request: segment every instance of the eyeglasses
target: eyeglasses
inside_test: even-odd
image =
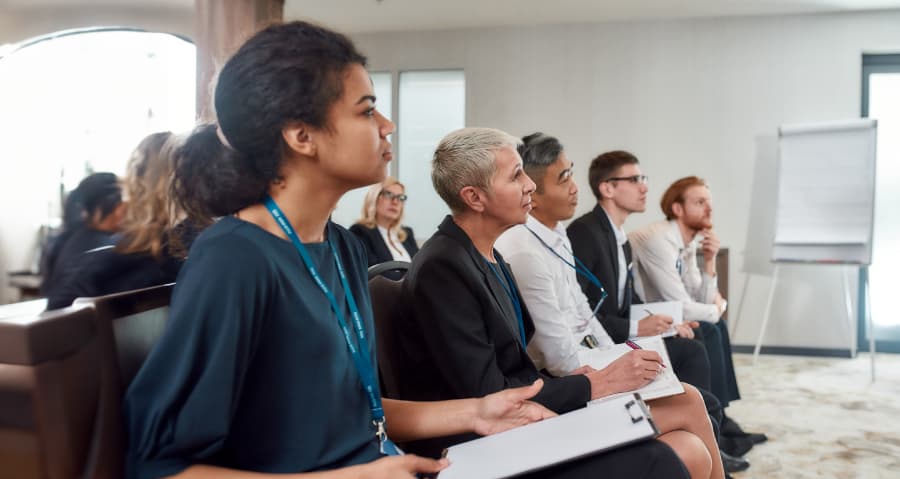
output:
[[[406,202],[408,198],[407,194],[400,193],[402,194],[395,194],[386,190],[384,190],[379,193],[379,196],[389,201],[396,199],[400,202]]]
[[[649,179],[647,175],[632,175],[634,176],[620,177],[614,177],[603,180],[603,182],[618,181],[627,181],[633,184],[646,184]]]

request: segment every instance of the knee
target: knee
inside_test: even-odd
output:
[[[686,401],[692,406],[699,405],[705,407],[703,401],[703,397],[700,391],[695,387],[691,385],[686,383],[682,383],[685,392],[684,396]]]
[[[680,452],[680,458],[689,472],[692,478],[706,478],[710,477],[713,465],[712,457],[700,438],[693,434],[685,433],[682,438],[682,445]]]
[[[699,390],[690,384],[682,383],[685,391],[684,398],[684,407],[689,410],[692,417],[708,418],[707,414],[708,410],[702,394]]]

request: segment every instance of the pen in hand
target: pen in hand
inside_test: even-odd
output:
[[[634,342],[630,340],[626,340],[624,343],[632,349],[636,350],[640,350],[644,349],[641,346]],[[663,362],[659,364],[664,368],[666,368],[666,366]]]

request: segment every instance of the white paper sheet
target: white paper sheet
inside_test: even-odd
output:
[[[668,301],[666,302],[658,302],[638,304],[632,304],[630,308],[630,319],[633,321],[642,319],[654,314],[658,314],[670,316],[673,320],[672,327],[660,336],[665,337],[673,336],[677,333],[675,326],[683,323],[683,307],[681,301]]]

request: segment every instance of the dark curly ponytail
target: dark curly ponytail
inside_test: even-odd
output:
[[[262,200],[272,182],[278,179],[283,145],[281,129],[290,122],[301,122],[315,128],[327,128],[327,108],[342,95],[342,73],[353,64],[365,66],[366,60],[355,48],[351,41],[343,35],[306,22],[294,22],[270,26],[250,38],[224,66],[219,75],[214,99],[218,125],[209,124],[198,127],[176,154],[176,165],[172,186],[175,199],[197,226],[209,225],[215,217],[230,214]]]

